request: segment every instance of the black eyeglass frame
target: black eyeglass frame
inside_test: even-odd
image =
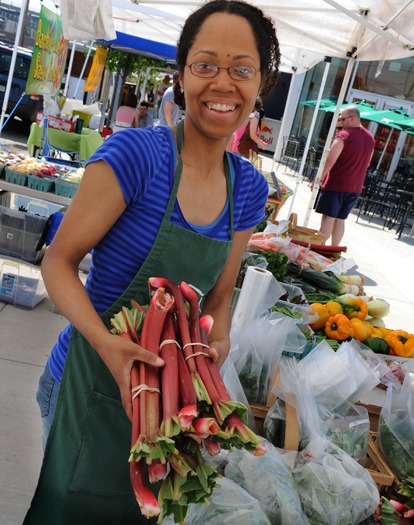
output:
[[[343,121],[349,118],[355,117],[357,115],[349,115],[345,117],[340,117],[340,120]]]
[[[218,75],[220,70],[226,70],[229,76],[232,80],[241,81],[249,81],[254,79],[258,71],[255,67],[242,64],[242,65],[226,67],[221,67],[208,62],[204,62],[194,62],[190,64],[186,64],[186,67],[188,67],[193,75],[199,78],[214,78]],[[211,67],[214,74],[210,75],[206,75],[204,74],[200,75],[194,72],[193,66],[203,64]],[[232,76],[233,71],[240,68],[247,68],[253,72],[252,76],[248,78],[241,78]]]

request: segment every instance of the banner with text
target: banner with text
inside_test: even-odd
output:
[[[42,5],[40,12],[35,44],[28,78],[26,86],[26,93],[31,94],[56,94],[60,88],[65,68],[68,48],[68,42],[63,36],[61,17],[43,6]]]

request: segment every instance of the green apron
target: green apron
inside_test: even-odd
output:
[[[97,353],[77,330],[73,328],[57,403],[56,412],[46,447],[38,485],[23,525],[137,525],[150,522],[141,515],[130,485],[128,457],[131,443],[131,425],[122,406],[118,387],[113,377]],[[166,212],[153,246],[144,263],[124,293],[101,317],[106,326],[110,328],[110,318],[133,298],[142,304],[148,303],[148,277],[163,276],[178,283],[184,280],[206,293],[213,287],[224,265],[233,241],[220,241],[208,238],[171,223],[170,219],[177,193],[182,171],[182,163],[179,157],[174,184]],[[226,156],[226,175],[230,214],[230,226],[233,233],[233,196],[229,166]],[[183,137],[182,124],[178,128],[178,150],[180,154]]]

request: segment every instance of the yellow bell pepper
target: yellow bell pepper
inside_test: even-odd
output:
[[[368,307],[364,300],[360,298],[356,297],[347,300],[343,305],[343,312],[349,319],[356,318],[363,320],[367,317],[368,313]]]
[[[337,340],[342,341],[349,338],[352,334],[350,323],[348,317],[342,314],[337,314],[336,316],[330,317],[326,323],[325,328],[325,333],[328,338]]]
[[[386,338],[386,340],[389,345],[391,349],[397,356],[410,358],[414,358],[414,334],[410,334],[403,330],[397,330],[390,332]]]
[[[321,328],[325,327],[325,325],[330,316],[328,308],[324,304],[318,303],[313,303],[309,306],[318,314],[319,318],[314,323],[310,324],[310,326],[313,330],[317,330]]]
[[[363,321],[355,317],[350,320],[351,335],[359,341],[362,342],[371,337],[372,332],[373,328]]]
[[[330,301],[326,303],[326,306],[330,314],[330,316],[332,316],[343,313],[343,309],[341,304],[339,302],[335,301]]]

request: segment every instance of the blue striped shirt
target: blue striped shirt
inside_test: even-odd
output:
[[[173,185],[175,169],[177,160],[174,136],[171,128],[160,126],[155,128],[133,129],[123,130],[109,137],[90,159],[89,163],[99,160],[103,160],[110,165],[116,176],[121,188],[126,205],[125,211],[94,249],[90,271],[85,285],[91,300],[99,314],[107,310],[126,289],[140,268],[150,251],[165,213]],[[249,162],[229,153],[232,172],[234,207],[234,231],[245,231],[257,225],[264,217],[264,209],[268,194],[268,185],[264,177]],[[231,237],[228,204],[209,229],[196,227],[186,221],[176,200],[170,220],[175,224],[218,240],[227,240]],[[60,383],[70,337],[71,325],[67,326],[60,334],[48,360],[48,365],[54,378]],[[96,173],[97,183],[99,185],[99,173]]]

